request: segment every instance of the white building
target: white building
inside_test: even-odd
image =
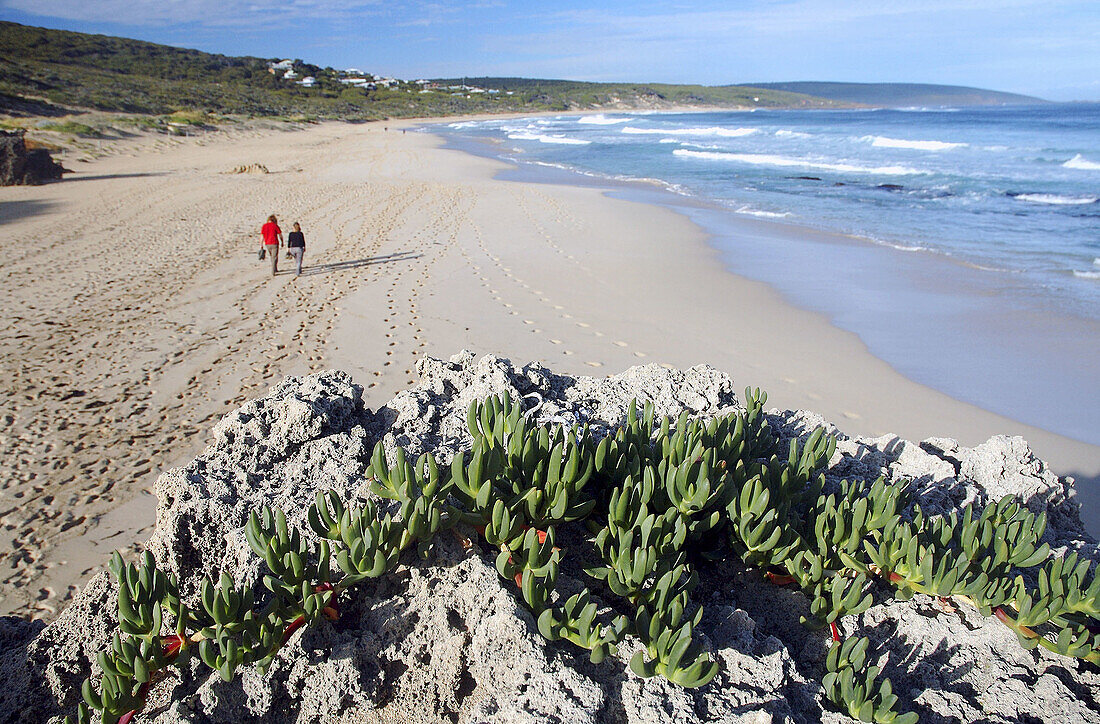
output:
[[[293,61],[289,59],[286,59],[276,63],[269,64],[269,68],[270,67],[277,70],[287,70],[292,69],[293,65]]]
[[[293,80],[298,78],[298,74],[291,68],[284,73],[283,77],[284,79]]]
[[[298,84],[304,87],[312,87],[316,85],[316,78],[312,76],[308,76],[298,81]]]

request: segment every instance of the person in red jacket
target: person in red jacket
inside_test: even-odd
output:
[[[271,215],[261,229],[262,241],[265,251],[265,255],[271,259],[272,269],[272,276],[276,275],[278,270],[277,265],[279,248],[282,241],[282,232],[277,223],[276,216]]]

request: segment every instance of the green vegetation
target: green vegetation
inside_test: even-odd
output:
[[[248,516],[246,541],[268,566],[258,592],[225,576],[203,582],[197,600],[183,601],[177,581],[160,571],[147,553],[138,567],[115,556],[110,565],[119,581],[119,631],[98,658],[102,674],[97,687],[86,679],[76,721],[85,723],[97,709],[105,722],[129,721],[141,708],[157,672],[195,657],[229,681],[240,666],[266,667],[297,628],[340,617],[340,595],[357,584],[393,571],[410,548],[427,558],[435,535],[464,523],[483,538],[482,555],[494,555],[497,570],[532,612],[544,637],[581,647],[598,664],[632,636],[642,645],[629,662],[638,677],[662,676],[687,688],[707,685],[720,667],[695,636],[703,610],[692,598],[700,567],[731,557],[758,569],[773,585],[797,584],[808,604],[802,623],[811,629],[829,626],[834,642],[823,664],[823,697],[840,711],[867,721],[912,723],[917,715],[897,713],[898,698],[868,654],[868,638],[842,640],[837,621],[871,606],[873,590],[891,588],[900,600],[919,592],[966,601],[1014,629],[1025,649],[1039,645],[1065,656],[1100,662],[1100,578],[1074,556],[1050,560],[1050,547],[1039,543],[1047,522],[1008,497],[980,509],[972,505],[949,515],[929,516],[908,501],[904,487],[877,481],[844,481],[827,494],[823,470],[836,446],[820,429],[782,453],[762,411],[766,395],[746,389],[746,413],[707,420],[656,420],[649,404],[640,415],[632,402],[624,423],[598,442],[586,428],[532,424],[508,395],[471,404],[467,418],[473,448],[441,468],[430,453],[410,461],[400,449],[390,462],[378,443],[367,472],[372,494],[397,502],[397,513],[381,515],[373,500],[349,506],[334,493],[318,494],[307,515],[313,537],[289,527],[283,512],[266,509]],[[563,600],[555,585],[565,557],[585,566],[592,587]],[[1038,587],[1029,589],[1019,571],[1036,568]]]
[[[674,105],[727,106],[747,105],[772,106],[829,107],[838,104],[797,94],[732,86],[720,87],[594,83],[485,78],[438,82],[435,87],[404,81],[378,83],[368,74],[363,85],[351,85],[345,73],[296,60],[292,63],[296,77],[284,78],[285,70],[268,67],[277,59],[225,56],[120,38],[24,26],[0,21],[0,110],[16,115],[55,115],[66,112],[61,107],[164,116],[185,109],[201,112],[252,116],[332,118],[364,120],[398,117],[442,116],[469,113],[579,110],[603,107],[670,107]],[[313,87],[300,86],[295,80],[308,76],[316,79]]]
[[[102,137],[102,132],[98,129],[85,124],[73,121],[65,121],[53,123],[45,123],[37,126],[38,129],[56,132],[71,135],[85,137]]]

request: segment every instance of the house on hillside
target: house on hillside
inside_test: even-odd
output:
[[[298,81],[298,84],[304,87],[314,87],[316,84],[316,78],[312,76],[307,76]]]
[[[279,62],[269,64],[269,68],[273,69],[277,71],[282,70],[282,71],[289,70],[293,68],[293,60],[289,59],[286,59]]]
[[[292,80],[298,78],[298,74],[292,69],[288,69],[283,75],[283,79]]]

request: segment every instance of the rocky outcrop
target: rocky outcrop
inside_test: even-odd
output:
[[[63,167],[53,160],[48,150],[39,148],[27,149],[23,130],[16,131],[0,131],[0,186],[21,185],[37,185],[46,181],[62,179]]]
[[[630,642],[598,666],[568,643],[549,643],[539,635],[531,615],[497,574],[491,556],[467,549],[449,534],[439,537],[427,561],[410,554],[397,571],[344,594],[341,619],[294,636],[265,675],[248,669],[228,684],[205,668],[174,672],[154,688],[142,720],[160,722],[680,722],[849,721],[823,707],[820,684],[828,641],[797,623],[808,606],[802,594],[761,582],[759,574],[731,561],[701,567],[695,598],[706,611],[699,631],[723,669],[712,683],[693,691],[631,674],[626,663],[638,644]],[[560,376],[537,364],[518,367],[503,358],[462,354],[449,361],[425,359],[418,366],[421,382],[375,412],[362,407],[360,387],[345,373],[330,372],[283,381],[264,398],[249,402],[216,425],[213,444],[189,464],[158,479],[157,527],[147,546],[163,567],[174,572],[192,595],[200,578],[226,571],[239,581],[258,582],[260,565],[241,532],[248,513],[263,505],[278,506],[301,528],[316,490],[334,489],[347,499],[369,496],[363,475],[375,441],[416,454],[430,450],[445,461],[470,445],[463,417],[470,401],[507,390],[524,399],[538,419],[586,423],[598,433],[622,421],[631,398],[652,399],[658,414],[710,416],[740,407],[731,379],[709,366],[676,371],[650,364],[604,379]],[[868,612],[844,620],[845,631],[870,636],[904,705],[926,722],[1100,721],[1100,677],[1095,668],[1036,649],[1025,652],[1008,628],[965,607],[952,608],[926,596],[897,602],[884,587]],[[847,438],[840,434],[828,479],[886,476],[889,481],[907,480],[925,511],[942,511],[1012,492],[1052,518],[1045,538],[1059,553],[1072,548],[1095,560],[1097,547],[1080,526],[1072,483],[1052,475],[1018,438],[997,437],[973,449],[943,438],[914,443],[895,438]],[[95,651],[104,645],[115,623],[113,579],[102,573],[91,580],[66,612],[40,632],[16,625],[0,626],[0,711],[6,721],[39,722],[74,706]],[[809,412],[772,410],[769,422],[783,437],[804,436],[828,422]],[[564,567],[558,585],[567,592],[585,583]]]

